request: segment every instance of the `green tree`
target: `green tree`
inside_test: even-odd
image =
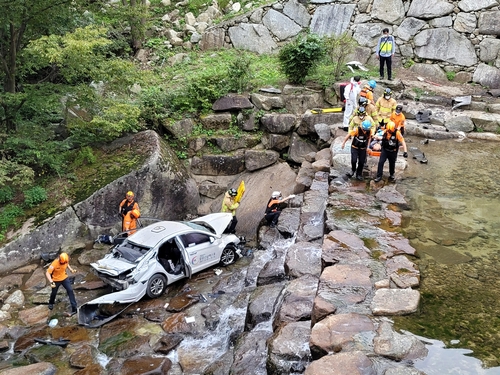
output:
[[[12,94],[17,92],[18,69],[23,52],[29,42],[45,35],[56,34],[61,34],[74,28],[78,20],[79,11],[89,3],[98,4],[96,0],[32,0],[0,0],[0,44],[0,74],[3,84],[4,92]],[[16,111],[22,106],[22,100],[18,100],[18,105],[10,106],[12,100],[0,100],[3,110],[3,121],[7,131],[15,131],[15,124],[14,120]]]
[[[326,52],[330,59],[333,65],[333,73],[335,80],[340,79],[344,65],[346,62],[348,55],[352,53],[357,45],[357,43],[348,33],[344,33],[339,36],[335,35],[325,38],[325,42]]]

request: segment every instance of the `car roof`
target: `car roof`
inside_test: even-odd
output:
[[[147,247],[152,248],[165,238],[191,232],[193,231],[204,232],[210,235],[214,235],[210,231],[200,226],[199,225],[199,230],[194,230],[191,225],[185,222],[171,221],[161,221],[152,224],[137,231],[136,233],[129,237],[129,241],[136,244]]]

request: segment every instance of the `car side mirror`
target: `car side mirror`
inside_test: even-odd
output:
[[[212,243],[216,240],[215,239],[214,237],[210,237],[210,243]]]

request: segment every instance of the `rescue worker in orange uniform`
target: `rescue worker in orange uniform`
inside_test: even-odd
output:
[[[402,113],[403,107],[402,105],[398,104],[396,107],[395,112],[391,113],[390,121],[394,122],[396,126],[396,128],[400,131],[402,136],[404,136],[406,121],[405,115]]]
[[[136,232],[137,224],[137,220],[140,216],[140,212],[138,203],[134,199],[135,195],[132,191],[128,191],[125,198],[119,205],[119,213],[122,218],[122,231],[127,232],[127,236],[133,234]]]
[[[271,196],[267,204],[265,212],[265,218],[270,228],[274,228],[277,224],[280,215],[282,210],[281,204],[296,196],[292,194],[285,198],[282,198],[282,195],[280,191],[274,191]]]
[[[397,104],[396,100],[392,96],[392,89],[386,88],[384,92],[382,97],[377,100],[376,105],[380,121],[380,127],[383,127],[385,123],[387,123],[390,119],[391,114],[395,111]]]
[[[76,273],[76,269],[71,267],[69,264],[69,257],[67,253],[62,253],[51,263],[46,272],[46,277],[50,284],[52,289],[49,301],[48,307],[51,311],[53,309],[56,296],[58,290],[61,285],[65,288],[69,298],[72,312],[66,313],[66,316],[71,316],[77,313],[77,305],[74,292],[66,272],[67,267],[72,273]]]
[[[364,97],[365,98],[370,102],[368,103],[375,105],[374,97],[373,95],[373,91],[376,87],[376,83],[374,80],[370,80],[366,85],[364,85],[360,93],[360,98]]]
[[[342,143],[341,148],[344,149],[347,140],[352,137],[353,139],[351,146],[351,162],[352,172],[347,174],[348,177],[352,177],[356,173],[356,179],[360,181],[364,179],[362,175],[363,170],[366,160],[367,148],[370,143],[372,124],[370,120],[365,120],[354,129],[350,131]]]
[[[234,234],[236,226],[238,221],[236,217],[236,210],[239,206],[239,203],[235,202],[235,199],[237,195],[237,190],[233,188],[227,191],[224,196],[221,209],[221,212],[231,212],[233,216],[232,220],[224,232],[225,233],[229,233]]]
[[[383,171],[384,164],[386,160],[389,160],[389,172],[390,174],[389,179],[390,183],[395,181],[395,166],[400,145],[402,145],[404,150],[403,157],[408,158],[407,147],[405,141],[399,130],[397,130],[393,121],[389,121],[386,126],[382,141],[381,153],[380,156],[377,171],[377,175],[374,181],[378,182],[382,179]]]

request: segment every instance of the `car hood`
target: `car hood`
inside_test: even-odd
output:
[[[94,263],[90,264],[94,269],[102,273],[107,274],[113,276],[117,276],[123,273],[136,267],[138,264],[134,263],[112,257],[106,257],[101,259]]]
[[[232,213],[213,213],[190,221],[190,222],[210,227],[214,230],[217,235],[221,236],[228,225],[232,219]]]

